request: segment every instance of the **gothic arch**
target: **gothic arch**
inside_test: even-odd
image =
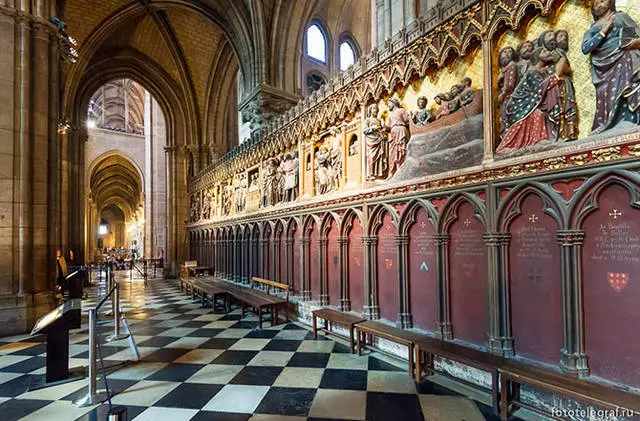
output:
[[[358,209],[354,208],[348,208],[344,213],[341,220],[340,229],[340,236],[348,236],[349,233],[353,225],[355,219],[357,218],[361,226],[363,225],[363,218],[362,211]]]
[[[499,232],[508,232],[509,226],[514,219],[522,213],[520,208],[523,200],[528,196],[532,194],[538,196],[543,202],[544,208],[544,212],[553,218],[556,222],[559,229],[564,229],[567,222],[567,218],[565,208],[560,202],[561,198],[552,188],[547,185],[536,182],[520,184],[510,191],[499,205],[497,214],[498,228]]]
[[[376,205],[371,213],[369,220],[368,227],[366,231],[370,237],[371,236],[376,235],[377,232],[382,225],[385,213],[388,213],[391,219],[391,221],[396,230],[398,229],[400,219],[397,210],[392,206],[388,204],[385,203]]]
[[[408,235],[410,229],[415,222],[416,214],[419,209],[423,209],[426,213],[433,226],[437,228],[438,222],[438,218],[439,216],[437,210],[428,200],[422,199],[412,199],[405,207],[399,220],[399,226],[398,230],[399,234],[404,236]]]
[[[483,225],[486,229],[486,212],[484,203],[476,196],[468,193],[457,193],[451,196],[443,208],[440,219],[438,232],[447,233],[450,226],[457,218],[457,212],[460,205],[465,202],[471,205],[474,211],[474,215]]]

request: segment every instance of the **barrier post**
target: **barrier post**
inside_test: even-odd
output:
[[[97,324],[97,310],[93,309],[89,309],[89,370],[88,377],[89,375],[88,391],[87,395],[80,399],[73,402],[74,407],[81,407],[92,406],[102,402],[107,399],[106,391],[97,391],[97,343],[98,339]]]
[[[120,299],[119,294],[120,284],[116,282],[115,287],[112,299],[114,311],[113,310],[114,324],[114,334],[107,338],[107,342],[110,342],[125,339],[129,337],[129,334],[120,334],[120,324],[121,320],[120,311]]]

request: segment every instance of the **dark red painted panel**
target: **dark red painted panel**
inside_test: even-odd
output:
[[[585,344],[592,374],[614,381],[640,387],[640,366],[638,355],[640,348],[640,335],[637,330],[640,325],[640,210],[630,207],[630,195],[626,189],[618,185],[611,185],[601,192],[598,203],[599,209],[587,217],[583,226],[585,237],[583,253],[583,283],[585,314]]]
[[[287,269],[285,264],[286,252],[286,236],[284,232],[281,232],[279,238],[278,244],[278,248],[279,270],[276,277],[277,281],[282,283],[286,283],[286,279],[288,279]]]
[[[458,218],[450,226],[451,243],[449,249],[450,301],[452,330],[455,338],[479,345],[485,345],[487,325],[487,271],[483,236],[484,232],[483,224],[474,216],[472,206],[464,201],[459,207],[457,213]]]
[[[340,305],[340,248],[338,240],[339,236],[339,229],[335,221],[332,221],[330,229],[327,236],[327,280],[329,300],[329,304],[334,305]]]
[[[355,218],[349,235],[348,250],[348,271],[349,277],[348,281],[349,289],[349,296],[351,304],[351,310],[357,312],[362,312],[364,303],[364,280],[363,275],[364,258],[362,236],[363,231],[359,220]]]
[[[377,293],[381,317],[387,320],[396,322],[399,308],[398,303],[399,289],[397,260],[396,229],[393,225],[389,215],[385,214],[382,225],[378,231],[377,260],[377,272],[378,276],[377,283]]]
[[[292,231],[292,237],[293,241],[292,248],[292,273],[293,275],[290,281],[292,289],[295,293],[299,293],[300,289],[301,281],[301,273],[300,269],[301,265],[300,244],[299,235],[300,237],[300,233],[297,227]]]
[[[320,284],[321,280],[320,267],[320,257],[319,236],[317,227],[314,226],[310,235],[311,242],[310,240],[309,267],[310,284],[309,285],[312,299],[319,300],[320,296]]]
[[[516,354],[529,358],[557,365],[561,356],[560,351],[563,345],[562,294],[560,252],[556,237],[557,224],[553,218],[543,212],[543,201],[538,195],[530,194],[521,203],[521,214],[512,221],[509,230],[512,236],[509,250],[512,330]]]
[[[437,247],[434,241],[434,227],[428,219],[427,214],[421,207],[416,213],[416,221],[409,231],[408,259],[409,297],[410,311],[413,317],[414,327],[432,331],[436,331],[438,319],[438,303],[437,284],[438,280]]]

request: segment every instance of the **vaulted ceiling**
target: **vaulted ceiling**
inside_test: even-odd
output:
[[[100,214],[106,207],[115,206],[121,210],[126,220],[132,217],[143,201],[143,181],[138,171],[131,161],[118,153],[114,153],[107,156],[95,164],[91,171],[89,188],[91,201],[95,204]]]

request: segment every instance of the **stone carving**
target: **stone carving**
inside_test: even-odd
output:
[[[331,177],[332,175],[331,181],[333,184],[332,190],[338,190],[340,186],[340,181],[342,173],[343,167],[343,155],[342,140],[342,135],[336,132],[332,132],[334,136],[333,139],[330,151],[330,164],[332,168]]]
[[[475,97],[475,91],[472,87],[472,78],[465,77],[459,84],[456,84],[451,87],[449,92],[440,93],[434,97],[434,100],[438,106],[434,113],[435,119],[439,119],[452,114],[461,109],[461,107],[471,104]]]
[[[236,175],[235,192],[235,211],[239,213],[245,210],[246,206],[247,175],[246,171]]]
[[[200,210],[200,195],[198,192],[196,195],[192,196],[191,207],[191,214],[190,216],[191,222],[197,222],[200,218],[201,217]]]
[[[334,186],[333,181],[334,178],[333,173],[333,168],[331,164],[331,152],[326,145],[322,145],[316,154],[315,159],[315,180],[316,194],[324,194],[332,191]]]
[[[371,104],[367,111],[367,117],[364,122],[363,133],[365,137],[367,164],[367,180],[383,179],[386,175],[387,169],[387,138],[382,121],[378,117],[378,104]]]
[[[229,215],[231,211],[232,199],[232,185],[225,185],[221,187],[221,212],[223,216]]]
[[[255,192],[253,191],[259,190],[259,175],[258,171],[256,171],[249,174],[249,177],[248,192]]]
[[[428,101],[425,96],[420,96],[417,100],[418,111],[411,113],[411,117],[413,122],[416,126],[424,126],[433,120],[433,116],[430,109],[427,108]]]
[[[640,29],[637,23],[626,13],[616,11],[615,0],[594,0],[592,7],[592,12],[595,22],[587,31],[584,36],[582,46],[583,54],[590,54],[592,66],[592,81],[596,89],[596,112],[592,128],[594,133],[599,133],[613,128],[623,123],[630,125],[640,125]]]
[[[284,179],[284,201],[289,202],[296,200],[297,196],[299,175],[299,167],[298,152],[291,152],[283,155],[283,158],[281,166]]]
[[[406,154],[406,146],[410,136],[409,126],[410,122],[410,116],[406,109],[402,108],[399,100],[393,97],[388,100],[389,114],[389,129],[390,133],[389,140],[388,165],[388,176],[392,177],[405,160]]]
[[[499,155],[538,145],[576,139],[578,134],[577,125],[577,110],[574,90],[571,78],[571,69],[566,54],[568,47],[568,33],[561,31],[545,31],[534,43],[528,42],[522,43],[515,52],[512,48],[504,48],[500,54],[500,63],[502,71],[499,100],[502,104],[500,112],[502,140],[496,151]],[[531,45],[535,46],[528,65],[519,60],[514,68],[518,50],[527,55]]]
[[[212,195],[210,191],[206,191],[203,197],[201,216],[201,219],[207,220],[211,219],[213,215],[213,211],[215,208],[215,199],[213,195]]]
[[[265,163],[263,169],[263,206],[272,206],[281,202],[283,197],[283,193],[282,189],[283,185],[283,180],[281,172],[279,170],[279,162],[277,158],[270,158]]]

